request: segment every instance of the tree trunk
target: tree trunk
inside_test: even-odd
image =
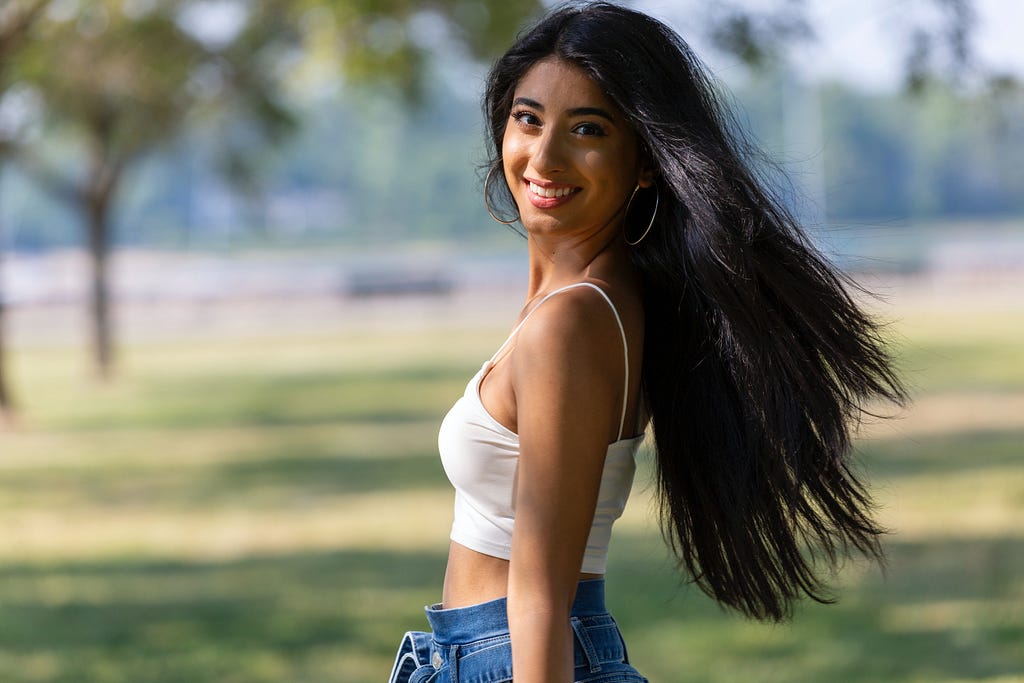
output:
[[[89,198],[87,206],[90,267],[90,310],[93,358],[97,375],[104,380],[111,378],[113,370],[113,340],[110,306],[110,292],[108,278],[108,269],[110,242],[108,206],[108,197],[98,197],[94,196]]]
[[[102,380],[110,379],[113,373],[114,357],[108,265],[111,245],[110,224],[110,214],[125,161],[114,153],[114,126],[111,118],[101,116],[93,121],[93,135],[90,148],[90,173],[83,191],[78,195],[81,209],[85,217],[91,270],[90,275],[90,312],[93,356],[96,374]]]

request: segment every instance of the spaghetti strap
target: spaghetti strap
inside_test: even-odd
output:
[[[621,318],[613,302],[603,289],[593,283],[585,282],[579,282],[562,287],[551,292],[544,296],[515,327],[506,339],[487,362],[488,365],[493,364],[495,360],[533,313],[546,301],[555,295],[570,289],[581,287],[589,287],[598,292],[611,308],[622,337],[624,356],[625,384],[624,388],[620,424],[616,441],[621,441],[628,404],[629,388],[629,359],[627,338]]]

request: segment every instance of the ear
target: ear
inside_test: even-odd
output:
[[[640,187],[645,189],[650,187],[653,183],[658,174],[656,169],[647,165],[642,168],[638,178],[637,183]]]
[[[655,162],[648,146],[642,139],[638,139],[638,160],[639,172],[637,178],[637,185],[641,188],[645,189],[651,187],[659,174],[657,163]]]
[[[645,189],[650,187],[654,182],[659,173],[657,166],[653,159],[646,145],[641,142],[639,152],[639,173],[637,177],[637,183],[639,187]]]

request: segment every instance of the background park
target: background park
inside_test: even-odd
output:
[[[477,101],[486,64],[542,5],[528,1],[0,0],[0,677],[1,682],[384,681],[402,632],[426,627],[421,607],[439,599],[452,493],[436,455],[436,426],[471,374],[503,338],[521,305],[526,263],[521,238],[487,218],[478,187],[482,145]],[[727,613],[678,578],[659,535],[647,454],[609,556],[609,597],[637,666],[655,682],[1024,682],[1024,92],[1024,65],[998,50],[1002,28],[1024,20],[1011,1],[776,2],[636,3],[680,29],[727,86],[745,124],[785,171],[782,188],[822,249],[877,295],[864,300],[884,321],[914,399],[908,410],[860,426],[857,451],[888,529],[886,571],[852,560],[834,580],[837,605],[803,604],[792,623],[763,626]]]

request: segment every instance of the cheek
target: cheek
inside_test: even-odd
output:
[[[502,143],[502,156],[504,160],[506,168],[513,166],[520,162],[524,154],[524,146],[522,136],[516,135],[515,132],[507,130]]]
[[[502,149],[503,167],[506,182],[512,191],[516,192],[529,160],[529,150],[527,145],[523,144],[523,141],[515,136],[506,136]]]
[[[604,184],[614,187],[624,187],[631,191],[636,183],[638,172],[634,158],[630,154],[613,153],[591,150],[583,156],[583,163],[592,177],[603,179]]]

